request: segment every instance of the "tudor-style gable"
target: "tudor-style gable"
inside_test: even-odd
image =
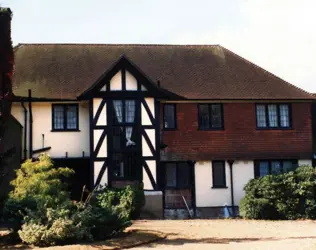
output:
[[[160,141],[159,134],[159,103],[158,98],[169,98],[168,94],[161,89],[150,80],[125,57],[121,57],[105,74],[103,74],[93,86],[83,93],[80,98],[84,99],[89,98],[91,107],[90,109],[91,129],[91,165],[94,175],[93,181],[94,185],[114,185],[118,182],[134,181],[143,182],[145,189],[154,190],[157,186],[157,173],[160,151],[158,150]]]
[[[152,79],[148,78],[140,69],[125,56],[121,56],[119,60],[103,73],[92,86],[83,92],[77,99],[89,99],[93,97],[99,97],[114,98],[121,97],[123,92],[124,98],[133,97],[154,97],[158,98],[169,99],[175,98],[182,99],[174,94],[160,87],[159,84],[154,83]]]

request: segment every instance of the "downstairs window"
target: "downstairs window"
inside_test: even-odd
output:
[[[166,188],[177,189],[181,189],[190,188],[191,186],[191,178],[190,165],[189,165],[185,162],[171,162],[169,163],[164,163],[165,167],[165,186]]]
[[[298,167],[298,161],[296,160],[261,160],[259,161],[255,161],[255,177],[262,177],[266,175],[275,174],[285,173],[294,170]]]

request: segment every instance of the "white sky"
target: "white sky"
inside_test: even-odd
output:
[[[309,0],[186,0],[26,0],[0,0],[0,6],[9,7],[13,10],[12,35],[14,45],[21,43],[159,43],[176,44],[220,44],[282,78],[308,91],[316,92],[316,70],[314,64],[316,53],[316,1]]]

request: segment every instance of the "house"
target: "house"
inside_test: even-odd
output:
[[[311,107],[314,96],[294,86],[219,45],[161,45],[51,44],[20,44],[15,49],[15,72],[13,90],[15,96],[12,113],[23,127],[23,159],[37,157],[40,152],[47,152],[54,160],[76,168],[81,173],[78,182],[92,187],[99,184],[120,187],[130,183],[143,182],[148,206],[156,212],[162,211],[163,206],[165,216],[184,216],[188,209],[198,216],[205,217],[222,215],[226,205],[234,214],[244,193],[243,186],[254,177],[290,170],[301,164],[312,165],[312,130]]]

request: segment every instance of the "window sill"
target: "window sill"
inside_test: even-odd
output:
[[[58,130],[54,129],[49,132],[80,132],[82,131],[78,129],[66,130],[68,129],[62,130]]]
[[[199,128],[196,130],[201,131],[224,131],[224,128],[211,128],[207,129]]]
[[[176,131],[179,129],[175,128],[164,128],[161,130],[166,131]]]
[[[226,189],[229,187],[225,186],[213,186],[210,188],[215,189]]]
[[[189,189],[192,187],[166,187],[163,189],[168,190],[182,190]]]
[[[291,127],[287,128],[275,127],[277,128],[269,127],[265,127],[267,128],[263,127],[262,128],[260,127],[256,127],[256,130],[279,130],[277,131],[282,130],[295,130]]]

